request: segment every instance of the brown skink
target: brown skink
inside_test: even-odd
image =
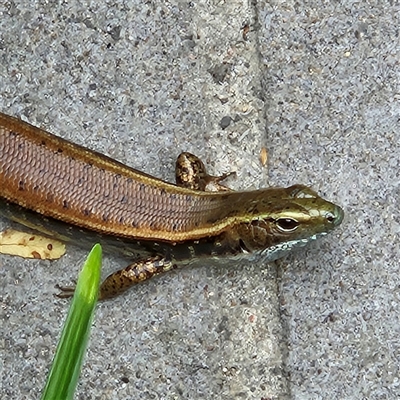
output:
[[[309,188],[299,185],[286,188],[270,188],[252,191],[205,192],[171,184],[124,165],[108,157],[65,140],[13,117],[0,113],[0,198],[45,216],[90,230],[147,246],[149,256],[168,259],[169,269],[176,264],[184,264],[184,257],[178,254],[178,248],[187,248],[192,257],[205,256],[234,256],[245,253],[260,253],[268,260],[275,258],[288,249],[301,245],[320,234],[325,234],[340,224],[343,218],[343,212],[341,208],[321,198]],[[155,274],[163,272],[162,268],[146,275],[146,279]],[[188,173],[184,166],[183,173]]]

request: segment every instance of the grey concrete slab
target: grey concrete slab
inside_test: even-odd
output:
[[[266,170],[258,160],[261,147],[266,144],[263,96],[260,83],[261,71],[257,49],[257,33],[252,29],[244,39],[242,26],[254,23],[253,10],[247,2],[236,1],[222,2],[147,2],[137,1],[93,2],[72,0],[67,2],[1,2],[0,10],[0,109],[157,176],[172,179],[175,157],[183,150],[198,153],[216,174],[237,169],[238,177],[229,182],[234,189],[266,186]],[[177,271],[136,288],[118,299],[99,305],[89,349],[76,398],[95,399],[237,399],[286,398],[288,390],[282,367],[282,335],[278,304],[275,266],[242,265],[224,269],[210,264],[200,268]],[[37,398],[43,385],[68,304],[53,297],[55,283],[68,283],[75,278],[86,253],[71,247],[63,260],[55,262],[22,260],[4,256],[0,257],[1,295],[1,325],[0,329],[2,365],[0,395],[4,399]],[[122,266],[117,260],[105,257],[104,274]],[[228,120],[230,124],[222,129],[221,123]]]
[[[244,266],[222,269],[213,266],[179,271],[140,286],[119,299],[100,305],[79,391],[81,398],[274,398],[321,399],[397,398],[399,382],[398,266],[399,142],[399,6],[394,1],[329,3],[318,1],[253,2],[254,11],[246,2],[189,2],[106,4],[94,8],[90,3],[75,2],[31,8],[15,2],[0,5],[0,109],[162,177],[172,177],[174,157],[183,149],[196,152],[212,165],[214,172],[238,171],[238,179],[229,182],[235,188],[266,186],[266,172],[257,161],[260,147],[267,144],[270,156],[269,183],[283,186],[298,182],[306,183],[345,207],[347,215],[343,228],[324,240],[274,266]],[[32,398],[39,394],[67,305],[52,298],[53,284],[74,278],[85,253],[72,248],[61,262],[27,261],[1,257],[2,306],[1,345],[2,362],[1,398]],[[105,271],[119,267],[117,260],[105,258]],[[225,130],[219,125],[225,116],[234,120]],[[249,22],[248,40],[244,40],[242,26]],[[276,276],[279,284],[279,309]]]
[[[285,185],[299,181],[310,184],[345,207],[346,215],[343,229],[298,257],[289,258],[281,263],[280,276],[281,311],[289,348],[286,364],[293,399],[398,399],[400,394],[399,367],[400,340],[399,307],[399,184],[400,78],[399,3],[390,1],[336,2],[284,1],[258,2],[260,29],[260,45],[263,61],[267,104],[268,140],[272,156],[271,183]]]

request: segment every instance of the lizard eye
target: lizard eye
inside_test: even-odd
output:
[[[278,218],[275,223],[278,227],[279,228],[283,231],[290,232],[295,230],[299,225],[299,224],[296,220],[289,218]]]

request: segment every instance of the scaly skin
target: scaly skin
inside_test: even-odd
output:
[[[10,116],[0,114],[0,198],[48,217],[89,230],[123,239],[123,243],[132,243],[134,247],[144,246],[152,258],[141,260],[114,274],[107,284],[103,284],[101,298],[110,297],[124,290],[130,285],[180,265],[189,264],[206,256],[217,257],[235,257],[247,253],[262,254],[266,260],[273,259],[295,246],[302,245],[317,235],[327,233],[340,224],[343,218],[343,212],[341,208],[323,199],[310,189],[299,184],[288,188],[269,188],[253,191],[232,192],[218,183],[223,177],[211,177],[206,174],[203,164],[196,158],[188,161],[184,152],[177,179],[183,187],[168,183],[124,165],[105,156],[72,143]],[[216,183],[219,192],[207,192],[194,189],[203,189],[209,181]],[[15,214],[6,206],[2,206],[3,214],[15,219]]]

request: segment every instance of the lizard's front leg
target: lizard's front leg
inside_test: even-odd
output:
[[[196,156],[187,152],[183,152],[178,157],[176,163],[175,176],[176,174],[176,184],[179,186],[195,190],[206,191],[231,191],[231,189],[219,183],[230,176],[235,174],[235,172],[231,172],[218,176],[209,175],[206,171],[204,163]]]

